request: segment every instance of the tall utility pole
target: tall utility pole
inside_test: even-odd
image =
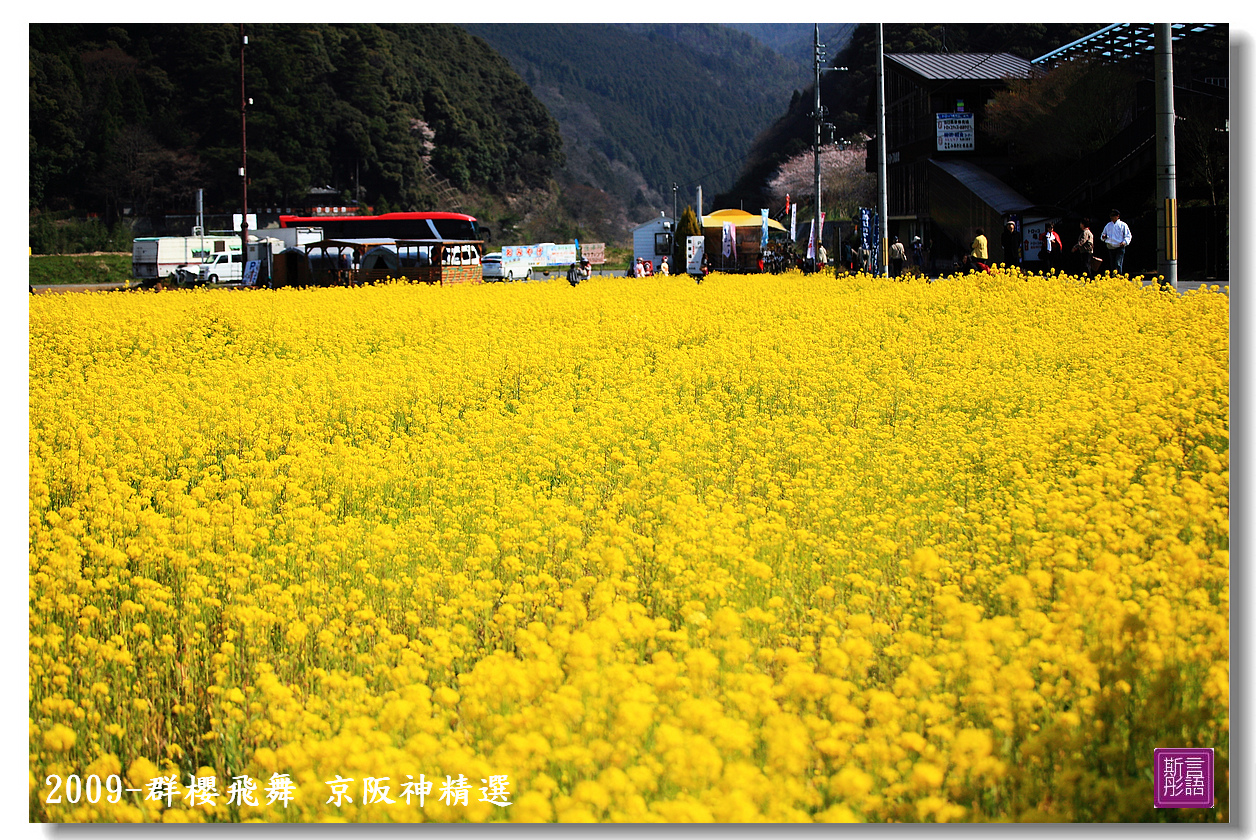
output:
[[[877,276],[888,276],[888,199],[887,176],[887,145],[884,82],[884,47],[883,24],[877,24],[877,123],[878,141],[877,145],[878,189],[878,212],[880,216],[880,247],[876,272]]]
[[[821,102],[821,90],[820,86],[823,45],[819,43],[818,22],[814,32],[814,120],[815,124],[814,139],[814,170],[816,203],[814,217],[818,226],[822,205],[822,191],[820,158],[821,136],[823,117]],[[817,254],[820,236],[817,232]]]
[[[247,187],[248,183],[247,168],[246,119],[247,100],[245,94],[244,71],[244,49],[247,44],[247,37],[244,33],[244,26],[241,22],[239,26],[240,40],[240,105],[241,127],[241,164],[239,172],[242,182],[241,257],[241,269],[248,260],[248,204]]]
[[[1172,28],[1170,23],[1154,24],[1157,115],[1156,183],[1157,215],[1161,236],[1157,246],[1158,271],[1168,285],[1177,288],[1177,227],[1175,149],[1175,121],[1173,91]]]

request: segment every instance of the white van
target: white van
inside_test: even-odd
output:
[[[229,253],[223,252],[210,255],[200,266],[200,280],[205,283],[212,284],[241,283],[243,275],[243,266],[242,257],[239,251]]]
[[[502,251],[496,251],[485,255],[482,260],[483,275],[486,282],[524,280],[528,279],[533,264],[522,257],[505,257]]]

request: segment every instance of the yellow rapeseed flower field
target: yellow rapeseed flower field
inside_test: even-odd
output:
[[[1025,277],[1014,271],[926,284],[784,275],[672,278],[437,288],[396,284],[354,289],[61,295],[30,298],[29,659],[30,816],[35,821],[751,821],[1224,820],[1228,818],[1229,298],[1214,289],[1179,296],[1113,278]],[[1152,809],[1153,747],[1216,747],[1217,809],[1166,812]]]

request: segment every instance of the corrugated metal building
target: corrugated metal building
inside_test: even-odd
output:
[[[1113,23],[1030,62],[1011,54],[886,54],[885,61],[888,207],[887,234],[908,241],[917,233],[933,246],[930,254],[936,269],[945,269],[956,256],[967,251],[977,227],[983,228],[991,245],[991,259],[1003,260],[998,234],[1006,217],[1018,217],[1029,245],[1023,257],[1032,265],[1038,256],[1034,237],[1046,220],[1065,223],[1066,245],[1075,233],[1076,220],[1086,215],[1102,223],[1108,207],[1118,206],[1137,233],[1126,259],[1126,269],[1156,265],[1157,209],[1150,200],[1155,169],[1152,24]],[[1003,183],[1012,166],[1007,151],[982,135],[987,102],[1012,79],[1021,79],[1072,59],[1122,65],[1143,76],[1132,102],[1133,119],[1102,147],[1068,170],[1054,187],[1027,199]],[[1226,24],[1173,24],[1174,106],[1178,121],[1211,127],[1216,133],[1228,134],[1228,28]],[[1178,240],[1193,245],[1181,251],[1178,274],[1223,279],[1228,273],[1228,202],[1217,202],[1214,191],[1211,206],[1180,206]],[[1180,191],[1185,148],[1179,139],[1177,150]],[[868,170],[876,170],[876,145],[869,144]],[[943,118],[963,114],[963,120]]]
[[[908,243],[915,234],[925,239],[934,266],[942,271],[960,254],[965,252],[978,227],[996,244],[1005,217],[1020,217],[1031,210],[1030,202],[1000,181],[997,173],[1007,167],[1006,150],[991,143],[980,130],[987,102],[1013,78],[1026,78],[1035,71],[1031,62],[1009,53],[950,53],[942,54],[887,54],[885,58],[888,219],[887,234]],[[875,170],[876,144],[869,144],[869,168]],[[1001,249],[995,244],[992,259],[1002,259]]]

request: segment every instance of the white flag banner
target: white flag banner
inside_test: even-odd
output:
[[[790,217],[790,238],[791,242],[796,242],[797,238],[796,233],[797,205],[796,203],[791,206]]]
[[[815,230],[815,219],[813,218],[810,228],[809,239],[807,250],[807,259],[815,259],[816,255]]]
[[[701,266],[704,254],[704,237],[700,236],[688,236],[686,243],[686,261],[687,273],[695,275],[699,275],[702,273]]]
[[[724,222],[723,227],[723,255],[726,257],[736,257],[736,242],[735,225],[731,222]]]

